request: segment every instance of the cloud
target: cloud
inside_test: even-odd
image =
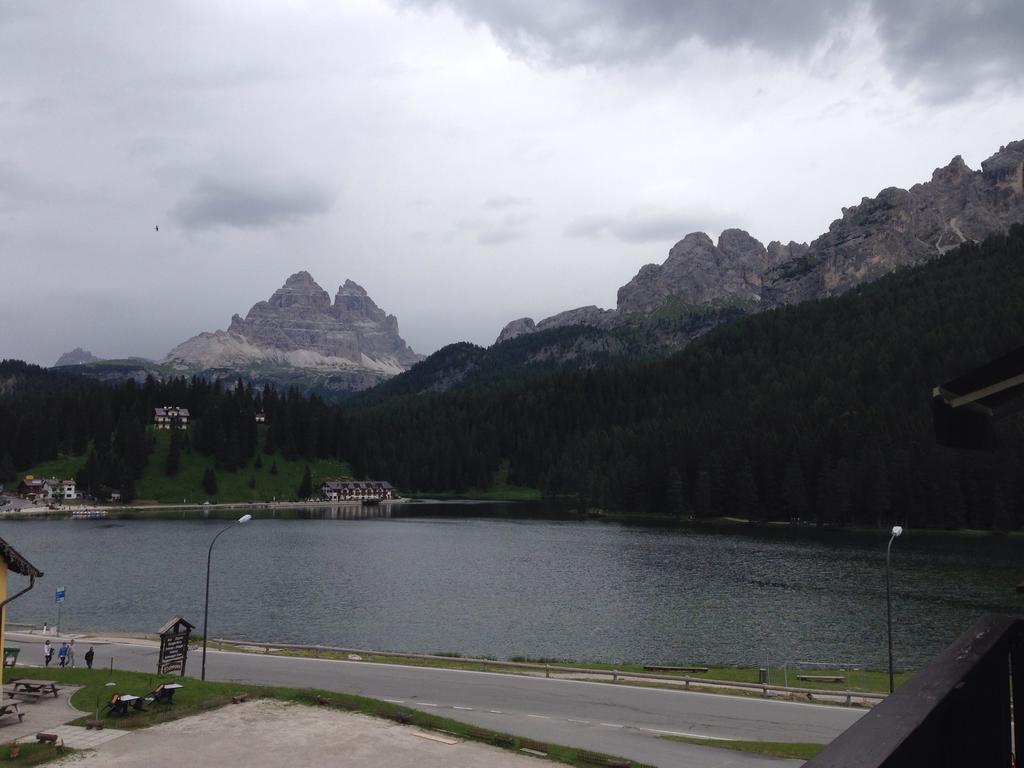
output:
[[[712,214],[704,216],[686,216],[655,214],[631,214],[617,217],[611,216],[590,216],[576,220],[567,227],[565,232],[568,237],[583,239],[602,239],[609,236],[624,242],[634,244],[676,242],[690,232],[696,231],[719,230],[723,225],[722,217]]]
[[[884,48],[886,61],[898,84],[916,83],[920,85],[926,98],[932,101],[954,101],[984,87],[1009,86],[1017,89],[1021,84],[1024,67],[1024,47],[1021,42],[1024,31],[1024,4],[1017,0],[973,0],[969,2],[954,0],[875,0],[873,13]]]
[[[246,183],[213,179],[201,179],[185,199],[179,202],[174,211],[175,218],[187,229],[200,230],[223,226],[245,229],[267,228],[296,222],[309,217],[327,212],[333,203],[333,196],[320,187],[305,183],[278,184]]]
[[[865,16],[875,29],[884,62],[897,84],[919,84],[926,100],[949,100],[968,95],[984,85],[1020,85],[1024,51],[1020,41],[1024,25],[1024,4],[1017,0],[715,0],[565,0],[555,3],[548,0],[396,0],[404,5],[431,8],[446,4],[470,22],[486,26],[500,45],[520,58],[557,67],[583,65],[605,67],[650,61],[666,56],[688,42],[698,41],[715,49],[751,48],[782,58],[804,58],[816,49],[840,51],[852,25]],[[825,62],[814,59],[813,66],[820,70]]]
[[[476,217],[462,219],[456,222],[454,228],[454,232],[466,232],[474,234],[478,243],[482,245],[501,245],[525,238],[529,232],[528,224],[535,217],[531,215],[517,214],[506,214],[502,216]],[[519,203],[512,205],[484,206],[501,208],[518,207]]]
[[[522,207],[529,205],[529,201],[520,197],[509,195],[489,198],[484,203],[484,207],[488,209],[504,209]]]

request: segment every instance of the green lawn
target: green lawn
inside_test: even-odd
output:
[[[20,751],[18,757],[11,757],[11,743],[0,746],[0,768],[5,768],[9,766],[31,766],[40,765],[73,754],[78,751],[66,748],[59,752],[55,746],[48,744],[31,742],[18,745]]]
[[[27,475],[32,475],[36,478],[46,478],[55,477],[61,480],[74,478],[77,472],[82,468],[86,459],[85,455],[79,456],[63,456],[57,459],[41,463],[19,475],[19,479]],[[18,483],[13,483],[12,488]]]
[[[799,743],[731,740],[709,739],[670,735],[664,735],[660,738],[672,741],[757,754],[773,757],[809,760],[823,750],[826,745],[814,743]]]
[[[154,430],[156,444],[141,478],[136,485],[136,501],[153,501],[165,503],[212,500],[231,502],[294,500],[306,466],[304,460],[286,461],[280,453],[270,456],[260,453],[261,468],[254,467],[255,459],[250,459],[247,466],[235,472],[215,470],[219,489],[215,495],[207,496],[203,490],[201,480],[206,469],[214,466],[214,459],[191,450],[182,450],[178,475],[169,478],[164,472],[170,440],[170,431]],[[315,488],[324,479],[351,477],[351,468],[347,463],[329,460],[315,460],[309,463]],[[277,466],[277,474],[270,474],[274,462]],[[249,488],[249,482],[254,476],[255,488]]]
[[[483,660],[463,658],[460,654],[438,651],[431,654],[437,658],[424,658],[413,656],[364,654],[363,660],[368,662],[509,673],[530,675],[539,672],[510,665],[504,662],[543,664],[572,668],[618,671],[626,675],[630,673],[647,673],[700,680],[757,683],[760,669],[752,667],[708,666],[708,672],[660,671],[648,671],[642,664],[594,662],[515,656],[505,660],[488,658]],[[841,692],[888,693],[888,675],[886,671],[861,670],[797,670],[791,667],[788,671],[789,687]],[[327,650],[277,649],[273,653],[280,655],[346,659],[349,652],[335,652]],[[809,682],[797,680],[797,674],[837,675],[846,677],[843,683]],[[227,650],[263,653],[262,646],[247,646],[217,643],[216,647]],[[771,668],[768,681],[773,685],[784,685],[786,681],[782,668]],[[898,672],[895,678],[896,686],[900,685],[912,676],[912,672]],[[650,681],[653,686],[658,681]],[[685,666],[681,663],[672,666]]]
[[[136,482],[136,502],[176,503],[215,500],[223,503],[256,501],[295,500],[307,463],[303,459],[287,462],[279,452],[273,456],[260,453],[261,468],[254,467],[255,459],[248,460],[247,466],[235,472],[215,470],[219,489],[216,494],[208,495],[203,490],[201,480],[206,469],[215,467],[213,458],[191,450],[182,450],[178,474],[169,478],[164,472],[170,441],[170,432],[165,430],[150,430],[155,442],[154,450],[150,455],[142,477]],[[41,477],[72,478],[84,464],[86,456],[65,457],[40,464],[23,473]],[[351,467],[345,462],[329,460],[316,460],[309,462],[314,488],[324,479],[352,477]],[[276,462],[277,474],[271,474],[271,468]],[[255,477],[255,487],[249,488],[249,482]]]
[[[230,704],[233,696],[246,692],[251,699],[270,698],[367,714],[494,745],[516,752],[524,747],[544,752],[553,760],[582,768],[592,764],[593,755],[574,748],[533,741],[486,729],[476,728],[454,720],[370,698],[321,690],[223,683],[106,669],[18,668],[14,675],[10,669],[4,669],[4,681],[12,677],[51,679],[63,685],[83,686],[70,699],[75,708],[92,713],[74,720],[73,724],[82,725],[95,716],[96,711],[113,728],[136,729],[172,720]],[[117,717],[105,715],[106,704],[114,693],[146,696],[159,682],[181,682],[184,688],[177,690],[172,705],[149,703],[143,711]],[[4,762],[0,754],[0,766],[37,764],[17,760]],[[50,749],[46,759],[57,757],[55,751]],[[198,657],[193,657],[192,664],[198,663]]]

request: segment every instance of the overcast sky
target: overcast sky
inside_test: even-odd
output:
[[[567,0],[407,0],[182,2],[5,0],[0,5],[0,355],[48,365],[62,352],[81,345],[102,357],[159,356],[197,332],[222,328],[304,268],[332,295],[347,277],[361,284],[384,310],[397,315],[403,337],[421,353],[461,339],[489,345],[506,321],[592,304],[613,308],[617,288],[691,231],[740,226],[764,242],[813,239],[848,205],[887,186],[910,186],[959,153],[973,169],[1006,142],[1024,137],[1024,4],[1017,0]]]

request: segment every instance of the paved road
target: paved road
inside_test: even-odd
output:
[[[356,662],[209,651],[206,677],[216,680],[318,688],[389,700],[425,711],[535,739],[617,754],[664,768],[721,768],[787,764],[773,759],[667,741],[658,736],[672,733],[723,738],[781,741],[828,742],[859,718],[864,710],[728,696],[491,673]],[[115,668],[151,672],[156,670],[157,647],[152,643],[96,642],[96,666],[107,666],[113,656]],[[25,647],[18,661],[32,663],[41,646],[39,637],[9,632],[8,643]],[[190,654],[189,673],[199,675],[200,654]]]

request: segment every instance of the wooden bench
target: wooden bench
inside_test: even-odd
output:
[[[577,751],[577,758],[582,762],[587,763],[592,765],[605,766],[609,768],[631,768],[632,764],[630,761],[606,757],[600,754],[582,751]]]
[[[55,681],[45,680],[39,680],[27,678],[17,678],[10,681],[13,687],[12,694],[17,695],[51,695],[57,699],[60,690]]]
[[[20,690],[11,687],[3,688],[4,695],[9,698],[18,697],[26,702],[36,702],[45,695],[40,692]]]
[[[474,739],[504,746],[513,746],[515,742],[513,738],[507,735],[470,726],[465,731],[467,736]]]
[[[797,678],[800,680],[810,682],[825,682],[840,683],[845,681],[845,676],[839,675],[799,675],[798,673]]]
[[[548,746],[546,744],[526,739],[520,739],[520,749],[536,755],[547,755]]]
[[[53,733],[40,732],[36,734],[36,740],[40,743],[48,743],[53,745],[58,751],[62,750],[64,745],[63,740],[57,734]]]
[[[643,669],[646,671],[656,672],[665,671],[674,672],[678,671],[696,673],[705,673],[709,671],[709,667],[695,666],[672,666],[650,665],[644,665]]]

